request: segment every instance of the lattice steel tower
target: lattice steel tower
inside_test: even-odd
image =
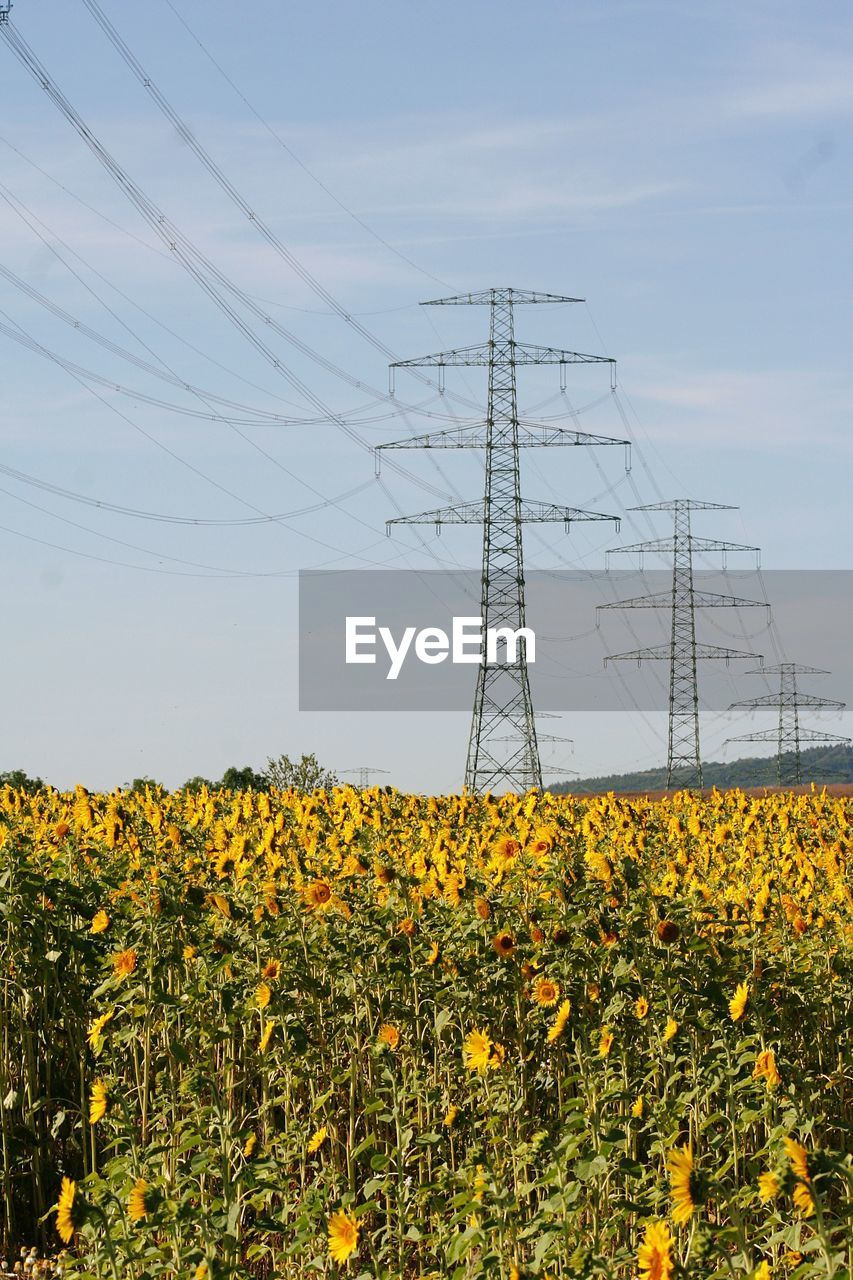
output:
[[[621,444],[627,448],[629,442],[560,427],[518,421],[516,366],[558,364],[564,386],[566,365],[587,363],[615,364],[608,358],[517,342],[514,336],[514,305],[579,302],[583,300],[505,287],[439,299],[423,305],[489,305],[490,311],[489,342],[395,363],[394,368],[438,367],[440,387],[447,366],[484,366],[488,368],[488,404],[486,422],[388,443],[379,448],[476,448],[485,450],[485,490],[483,499],[393,520],[388,524],[483,524],[481,611],[484,628],[510,628],[513,632],[525,626],[525,603],[522,524],[526,522],[561,522],[567,527],[576,520],[619,521],[617,517],[521,498],[519,448],[540,446]],[[522,639],[514,662],[483,659],[478,673],[464,784],[473,792],[502,788],[519,791],[542,786],[542,777],[525,647]]]
[[[614,549],[606,553],[672,553],[672,589],[598,606],[602,609],[668,608],[671,612],[670,642],[609,656],[604,661],[660,659],[670,663],[668,731],[667,785],[702,786],[702,773],[700,747],[697,660],[711,659],[756,658],[755,654],[720,646],[698,643],[696,639],[695,609],[710,607],[768,607],[766,603],[724,594],[695,590],[693,575],[693,552],[758,552],[758,548],[693,536],[691,529],[691,510],[732,510],[730,506],[687,499],[677,499],[631,509],[637,511],[672,511],[674,520],[673,538],[638,543]]]
[[[778,728],[729,738],[727,742],[760,742],[775,741],[777,745],[777,778],[779,785],[801,783],[801,742],[851,743],[849,738],[801,728],[799,721],[799,708],[823,709],[832,708],[842,711],[846,703],[800,692],[797,683],[798,674],[825,675],[829,672],[791,662],[783,662],[748,674],[779,674],[779,692],[732,703],[729,710],[744,708],[757,709],[768,707],[778,708]]]

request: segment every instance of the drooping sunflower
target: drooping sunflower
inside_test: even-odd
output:
[[[95,1019],[90,1027],[87,1037],[89,1045],[92,1049],[97,1051],[101,1046],[103,1039],[103,1031],[106,1026],[113,1018],[115,1014],[115,1010],[110,1010]]]
[[[534,1001],[542,1008],[552,1008],[560,998],[560,985],[555,981],[542,976],[537,979],[534,987],[533,996]]]
[[[317,1152],[326,1140],[328,1131],[325,1125],[315,1131],[307,1143],[306,1150],[308,1154],[313,1154]]]
[[[599,1055],[603,1058],[608,1056],[612,1047],[614,1038],[613,1034],[608,1026],[605,1025],[600,1028],[599,1049]]]
[[[547,1033],[547,1039],[548,1043],[555,1043],[562,1035],[569,1020],[571,1013],[571,1002],[565,999],[561,1004],[556,1016]]]
[[[378,1041],[392,1050],[392,1052],[396,1050],[399,1044],[400,1038],[400,1033],[397,1027],[389,1023],[385,1023],[380,1028],[378,1035]]]
[[[647,998],[641,994],[635,1002],[634,1007],[635,1016],[640,1020],[645,1019],[649,1011],[649,1004]]]
[[[669,1017],[666,1024],[662,1037],[663,1042],[666,1043],[673,1039],[673,1037],[678,1033],[678,1023],[671,1017]]]
[[[254,1152],[258,1141],[257,1134],[253,1132],[250,1133],[245,1142],[242,1149],[242,1154],[245,1159],[250,1159]]]
[[[254,994],[255,1002],[260,1009],[265,1009],[269,1005],[272,994],[271,988],[264,980],[257,985]]]
[[[685,1224],[696,1210],[697,1203],[694,1197],[695,1185],[695,1171],[692,1147],[688,1144],[681,1148],[670,1151],[667,1158],[667,1165],[670,1181],[670,1192],[673,1206],[672,1213],[673,1220],[679,1225]]]
[[[353,1215],[340,1211],[331,1215],[328,1220],[328,1249],[333,1262],[344,1264],[357,1247],[359,1234],[357,1221]]]
[[[640,1280],[670,1280],[673,1270],[672,1246],[673,1242],[668,1224],[660,1221],[650,1221],[645,1227],[643,1240],[638,1249],[637,1258]]]
[[[56,1226],[58,1233],[65,1244],[70,1244],[76,1230],[85,1222],[86,1210],[85,1203],[78,1194],[76,1181],[63,1176],[56,1208]]]
[[[464,1064],[468,1070],[484,1074],[492,1064],[491,1056],[492,1052],[492,1042],[487,1032],[474,1029],[466,1036],[463,1047],[463,1058]]]
[[[448,1129],[452,1127],[456,1119],[459,1110],[458,1106],[454,1104],[450,1104],[447,1109],[443,1118],[442,1125]]]
[[[98,1079],[93,1083],[90,1094],[89,1123],[93,1125],[100,1121],[107,1112],[109,1104],[109,1094],[105,1084],[102,1080]]]
[[[768,1089],[773,1089],[781,1083],[781,1077],[776,1064],[775,1053],[773,1049],[762,1050],[758,1055],[753,1072],[753,1079],[764,1079]]]
[[[746,981],[737,985],[735,993],[729,1001],[729,1011],[732,1021],[737,1022],[742,1018],[745,1012],[749,997],[749,985]]]
[[[513,934],[507,930],[503,930],[494,936],[492,940],[492,945],[497,954],[503,959],[507,959],[511,957],[515,948],[515,940]]]
[[[784,1140],[784,1147],[790,1163],[791,1169],[796,1181],[793,1191],[793,1197],[794,1203],[804,1218],[811,1217],[815,1210],[814,1201],[810,1190],[811,1178],[808,1165],[808,1154],[805,1147],[787,1135]]]

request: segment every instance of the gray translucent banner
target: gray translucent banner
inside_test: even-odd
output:
[[[302,571],[299,581],[299,709],[305,711],[469,711],[479,663],[480,571],[377,571]],[[526,644],[534,703],[539,711],[663,711],[668,703],[670,607],[651,607],[642,597],[671,591],[671,571],[610,571],[531,571],[526,578],[527,626],[535,637]],[[748,674],[760,668],[759,654],[768,666],[789,660],[831,672],[828,676],[802,675],[797,678],[803,692],[853,703],[853,570],[695,572],[697,647],[700,699],[703,709],[723,711],[734,701],[779,691],[779,675]],[[609,656],[649,648],[663,655],[660,659],[610,661]],[[709,604],[709,593],[761,605]],[[496,638],[497,660],[507,661],[507,644]],[[633,607],[610,607],[629,600]],[[774,711],[760,714],[771,723]]]

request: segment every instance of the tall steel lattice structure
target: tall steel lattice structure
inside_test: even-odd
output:
[[[841,735],[832,735],[800,727],[799,708],[843,710],[846,703],[800,692],[797,681],[798,675],[824,675],[829,673],[819,669],[791,662],[783,662],[748,674],[779,675],[779,692],[731,703],[729,710],[746,709],[778,708],[778,727],[731,738],[726,742],[762,742],[775,741],[777,745],[777,778],[779,785],[799,784],[801,780],[801,742],[850,743],[850,739]]]
[[[667,660],[670,666],[668,730],[667,785],[702,786],[697,660],[715,659],[754,658],[759,655],[722,646],[697,643],[695,613],[696,608],[723,607],[767,607],[766,603],[718,593],[696,590],[694,583],[693,557],[695,552],[757,552],[759,548],[694,536],[691,530],[691,512],[695,510],[733,510],[730,506],[687,499],[674,500],[636,507],[634,511],[667,511],[673,513],[674,527],[672,538],[647,541],[613,549],[607,553],[663,553],[672,555],[672,589],[602,605],[601,609],[668,608],[672,614],[670,642],[609,656],[604,661],[637,660]]]
[[[483,524],[481,615],[485,629],[508,628],[515,632],[526,625],[522,525],[527,522],[560,522],[568,528],[573,521],[619,521],[618,517],[521,498],[519,448],[561,445],[589,446],[622,444],[627,450],[629,442],[560,427],[519,421],[516,371],[518,366],[557,364],[564,387],[566,366],[598,362],[613,367],[615,362],[606,358],[515,341],[514,306],[521,304],[569,303],[583,300],[530,291],[497,288],[436,300],[422,305],[487,305],[490,309],[489,342],[395,363],[390,370],[401,368],[438,367],[440,387],[448,366],[485,366],[488,370],[488,404],[486,422],[391,442],[379,448],[473,448],[485,450],[485,490],[483,499],[392,520],[390,524]],[[543,785],[525,645],[522,637],[514,661],[501,662],[484,657],[479,667],[465,773],[465,788],[475,792],[498,789],[522,791]]]

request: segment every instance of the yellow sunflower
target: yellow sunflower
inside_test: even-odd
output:
[[[279,978],[281,971],[281,963],[276,959],[270,959],[266,963],[262,972],[263,979],[270,981],[274,981]]]
[[[554,1020],[547,1033],[547,1039],[548,1043],[555,1043],[562,1035],[569,1020],[571,1013],[571,1002],[568,1000],[564,1000],[561,1005]]]
[[[492,945],[497,954],[502,958],[507,959],[512,956],[515,946],[515,939],[511,932],[505,930],[498,933],[492,940]]]
[[[682,1225],[688,1221],[697,1208],[693,1193],[695,1181],[694,1174],[694,1160],[691,1146],[688,1144],[682,1148],[672,1150],[667,1157],[667,1165],[670,1181],[670,1192],[673,1206],[672,1217],[676,1224]]]
[[[745,982],[738,984],[734,995],[729,1002],[729,1011],[732,1021],[737,1022],[742,1018],[745,1012],[749,996],[749,984]]]
[[[651,1221],[645,1227],[643,1240],[638,1249],[637,1258],[640,1280],[669,1280],[673,1272],[672,1239],[669,1227],[665,1222]]]
[[[601,1027],[600,1031],[599,1048],[599,1056],[604,1057],[608,1056],[612,1047],[614,1036],[607,1025]]]
[[[90,1028],[87,1037],[88,1042],[91,1048],[95,1050],[99,1049],[102,1043],[104,1027],[112,1020],[115,1014],[115,1010],[110,1010],[95,1019]]]
[[[400,1039],[400,1033],[396,1026],[389,1023],[385,1023],[380,1028],[378,1035],[379,1044],[387,1045],[393,1052],[397,1049]]]
[[[676,1034],[678,1030],[678,1023],[671,1017],[669,1017],[664,1030],[662,1038],[664,1043],[669,1042]]]
[[[145,1179],[140,1177],[135,1182],[129,1194],[127,1205],[127,1212],[130,1222],[135,1223],[141,1221],[151,1213],[156,1204],[156,1194]]]
[[[645,1019],[649,1011],[649,1004],[647,998],[641,994],[635,1002],[634,1006],[635,1016],[640,1020]]]
[[[113,968],[116,977],[121,978],[129,976],[136,968],[138,959],[136,951],[132,948],[121,952],[113,956]]]
[[[469,1071],[474,1071],[484,1074],[492,1064],[491,1056],[492,1050],[492,1042],[487,1032],[479,1031],[474,1029],[466,1036],[463,1047],[463,1058],[464,1064]]]
[[[56,1223],[57,1231],[64,1243],[70,1244],[75,1232],[83,1223],[85,1216],[85,1205],[77,1194],[77,1186],[76,1182],[66,1177],[62,1177],[61,1188],[56,1207]]]
[[[317,1152],[326,1140],[328,1132],[326,1125],[316,1130],[307,1143],[306,1150],[308,1154],[313,1154]]]
[[[359,1234],[357,1221],[353,1215],[340,1211],[330,1215],[328,1222],[328,1249],[333,1262],[344,1264],[357,1247]]]
[[[813,1198],[809,1189],[811,1181],[808,1165],[808,1154],[805,1147],[791,1138],[786,1136],[784,1140],[784,1145],[796,1183],[793,1190],[793,1197],[794,1203],[804,1218],[812,1217],[815,1208]]]
[[[762,1202],[767,1202],[775,1198],[778,1194],[780,1190],[780,1180],[774,1171],[765,1171],[760,1174],[758,1180],[758,1191],[759,1197]]]
[[[556,982],[543,976],[538,978],[534,986],[533,999],[540,1007],[547,1008],[553,1007],[559,999],[560,993],[560,985]]]
[[[753,1078],[764,1079],[768,1089],[773,1089],[781,1083],[781,1078],[776,1063],[775,1054],[773,1049],[762,1050],[758,1055],[753,1072]]]
[[[266,1008],[270,1002],[272,993],[271,989],[267,983],[263,981],[256,986],[254,996],[257,1006],[262,1009]]]
[[[91,934],[98,934],[104,932],[109,926],[110,922],[110,918],[105,910],[100,909],[93,918],[91,923],[90,930]]]
[[[319,879],[311,882],[304,890],[304,899],[308,907],[315,911],[319,911],[328,906],[332,898],[332,889],[325,880]]]
[[[109,1096],[107,1088],[103,1081],[99,1079],[94,1081],[90,1094],[89,1123],[93,1125],[100,1121],[106,1113],[109,1105]]]

